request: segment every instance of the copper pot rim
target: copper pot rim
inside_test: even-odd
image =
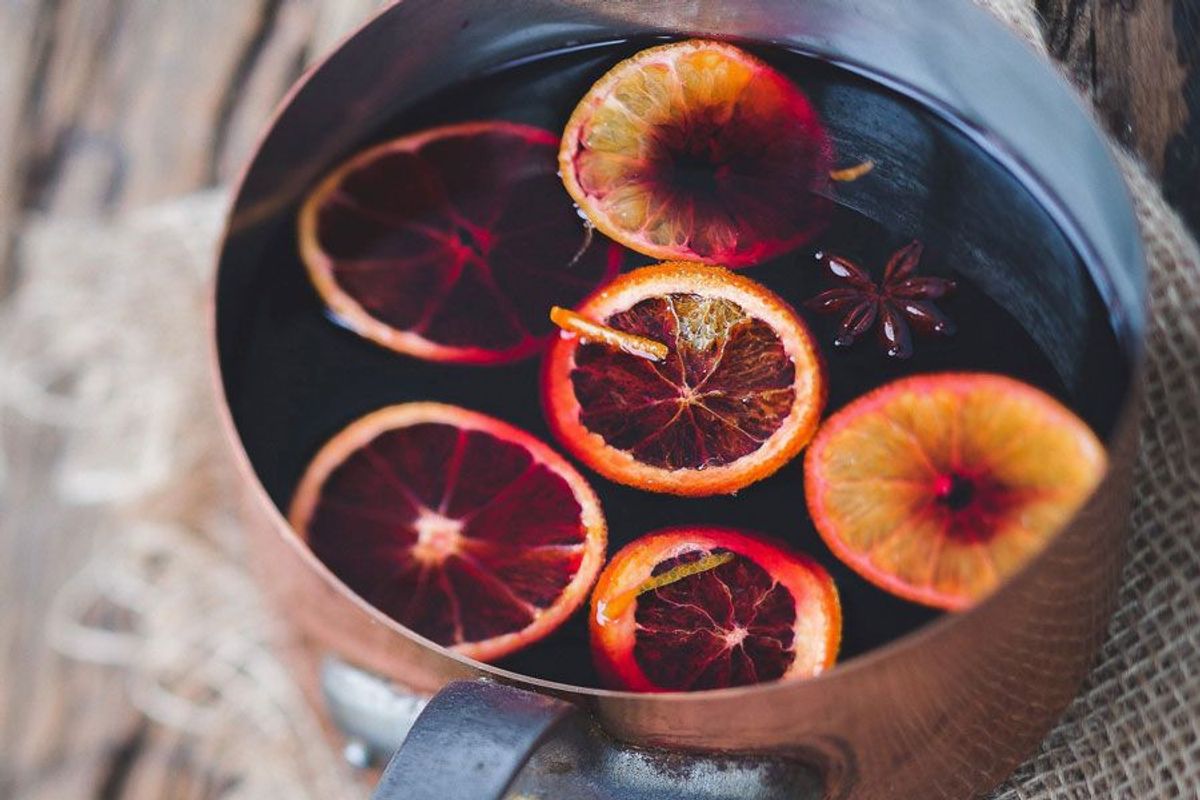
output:
[[[1132,466],[1124,459],[1109,459],[1099,483],[1079,510],[1040,551],[984,598],[963,611],[948,611],[913,631],[805,680],[781,679],[745,686],[689,692],[642,693],[563,683],[508,670],[464,656],[401,625],[362,598],[320,561],[291,526],[268,494],[246,452],[226,394],[217,340],[217,279],[221,259],[231,236],[245,223],[245,214],[237,214],[237,201],[263,144],[291,103],[325,64],[380,18],[405,0],[389,0],[307,67],[280,99],[256,138],[251,157],[242,165],[229,191],[230,202],[218,240],[207,299],[205,329],[208,351],[208,372],[222,432],[244,486],[248,486],[256,509],[265,514],[274,534],[283,539],[309,568],[373,623],[470,670],[500,681],[547,693],[634,703],[692,703],[708,699],[735,701],[742,698],[786,692],[800,686],[816,691],[842,677],[877,669],[942,636],[951,629],[987,615],[992,607],[1003,604],[1003,597],[1035,571],[1059,537],[1074,524],[1117,474]],[[1143,372],[1145,331],[1141,331],[1136,350],[1129,357],[1133,368],[1114,430],[1103,442],[1111,455],[1113,438],[1119,435],[1122,423],[1137,406]],[[1038,198],[1043,207],[1058,205],[1031,171],[1021,184],[1040,191]],[[878,80],[879,76],[859,65],[847,64],[848,68]],[[1143,308],[1148,304],[1145,291],[1140,298]],[[898,89],[891,81],[883,80],[882,84]]]

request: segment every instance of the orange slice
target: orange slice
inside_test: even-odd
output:
[[[810,514],[818,530],[835,554],[871,582],[902,597],[936,607],[959,610],[981,599],[1029,560],[1072,517],[1099,483],[1106,466],[1105,450],[1086,423],[1044,392],[1011,378],[988,374],[948,373],[900,379],[854,401],[826,421],[806,455],[806,493]]]
[[[639,691],[687,691],[728,687],[773,680],[812,677],[834,665],[841,636],[841,612],[837,590],[829,574],[811,559],[757,535],[718,527],[679,527],[651,533],[623,548],[603,571],[592,597],[590,623],[593,654],[599,674],[608,685]]]
[[[572,113],[563,135],[559,161],[564,186],[597,228],[627,247],[654,258],[699,261],[741,268],[777,256],[811,240],[826,224],[829,203],[815,192],[828,186],[832,149],[815,112],[805,95],[787,78],[757,58],[731,45],[694,39],[650,48],[616,65],[593,86]]]
[[[604,561],[607,533],[599,502],[586,481],[559,455],[530,435],[494,418],[453,406],[422,402],[387,407],[359,419],[331,439],[311,462],[294,495],[288,515],[292,526],[330,570],[365,600],[421,636],[482,661],[495,660],[548,635],[582,604]]]
[[[622,248],[588,232],[556,176],[557,136],[542,129],[501,121],[456,124],[407,135],[359,153],[320,182],[305,201],[299,216],[299,248],[313,284],[337,321],[361,335],[398,352],[429,360],[479,364],[501,363],[531,355],[541,348],[552,329],[546,318],[551,305],[572,305],[617,272]]]
[[[785,301],[754,281],[719,267],[682,263],[666,263],[629,272],[581,303],[578,314],[599,324],[667,345],[668,355],[658,362],[565,333],[552,344],[543,363],[543,404],[552,432],[573,455],[609,479],[650,491],[689,495],[727,494],[771,474],[797,455],[815,432],[825,399],[826,384],[817,349],[808,328]]]

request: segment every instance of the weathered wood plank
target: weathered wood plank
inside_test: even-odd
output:
[[[1088,93],[1092,91],[1096,66],[1094,25],[1092,15],[1094,3],[1090,0],[1038,0],[1037,9],[1042,18],[1047,45],[1051,54],[1064,65],[1077,86]]]
[[[32,132],[26,122],[30,107],[37,101],[38,87],[43,86],[44,54],[53,35],[53,8],[39,0],[0,0],[0,53],[4,54],[4,68],[0,70],[0,297],[4,296],[12,281],[12,258],[21,212],[25,202],[24,186],[33,145]]]
[[[1122,143],[1137,151],[1161,180],[1168,200],[1184,217],[1193,231],[1200,234],[1200,0],[1038,0],[1038,10],[1043,16],[1051,52],[1063,62],[1078,85],[1092,95],[1103,120]]]
[[[1166,143],[1187,123],[1188,111],[1183,92],[1188,72],[1177,56],[1183,43],[1177,42],[1173,20],[1174,2],[1143,2],[1118,4],[1106,2],[1096,4],[1094,16],[1097,66],[1094,84],[1095,100],[1100,113],[1119,140],[1139,151],[1155,173],[1161,176],[1164,166]]]
[[[212,180],[212,151],[245,73],[241,68],[275,5],[268,0],[233,3],[163,3],[156,0],[68,0],[59,7],[59,27],[97,48],[97,58],[76,59],[71,44],[54,44],[46,82],[44,112],[38,115],[39,141],[57,143],[53,151],[45,154],[46,173],[35,189],[33,206],[62,213],[123,209],[193,189]],[[76,98],[59,99],[60,87],[87,86]],[[97,10],[108,5],[107,16]]]
[[[33,209],[69,214],[116,212],[231,179],[246,158],[277,102],[305,65],[381,5],[381,0],[248,0],[236,3],[202,3],[173,0],[6,0],[0,3],[0,52],[5,53],[5,69],[0,72],[0,243],[10,243],[24,212]],[[11,246],[0,247],[0,296],[12,270]]]
[[[1177,58],[1187,72],[1182,88],[1183,101],[1187,109],[1187,120],[1167,141],[1163,161],[1163,177],[1165,197],[1182,213],[1194,234],[1200,236],[1200,0],[1177,0],[1173,5],[1173,25]]]

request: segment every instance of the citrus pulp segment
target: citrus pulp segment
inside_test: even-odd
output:
[[[730,687],[781,679],[811,677],[834,665],[841,636],[841,612],[837,591],[828,573],[813,560],[757,535],[726,528],[691,526],[660,530],[635,541],[616,554],[601,575],[592,597],[590,623],[594,659],[601,677],[611,686],[639,691],[687,691]]]
[[[428,360],[481,364],[501,363],[528,356],[540,349],[551,329],[546,316],[551,305],[571,305],[616,273],[622,258],[621,248],[586,229],[556,176],[557,137],[549,131],[509,122],[491,121],[449,125],[396,138],[359,153],[322,180],[304,202],[298,221],[300,250],[311,281],[334,317],[351,330],[393,350]]]
[[[826,395],[823,367],[811,334],[791,307],[760,284],[720,267],[668,262],[627,273],[583,302],[577,311],[590,320],[667,345],[669,356],[657,362],[564,333],[552,343],[543,365],[543,403],[550,428],[572,454],[609,479],[651,491],[688,495],[727,494],[773,473],[797,455],[815,432]]]
[[[421,402],[387,407],[356,420],[321,448],[302,478],[291,502],[289,519],[294,529],[330,570],[367,602],[420,635],[478,660],[493,661],[549,634],[582,604],[604,561],[607,531],[598,500],[584,479],[562,458],[529,434],[488,416],[449,405]]]

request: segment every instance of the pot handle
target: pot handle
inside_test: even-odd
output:
[[[450,682],[430,700],[385,769],[371,800],[501,800],[529,757],[556,727],[579,712],[575,706],[559,699],[484,680]]]

